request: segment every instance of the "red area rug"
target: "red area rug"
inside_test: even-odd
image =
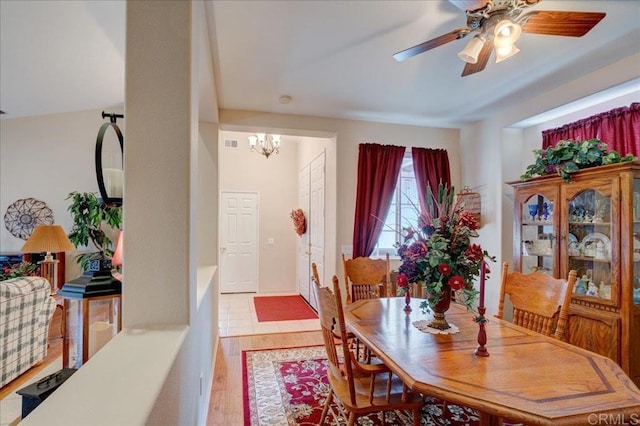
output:
[[[297,295],[292,296],[257,296],[253,298],[258,320],[260,322],[297,320],[312,319],[319,318],[313,310],[305,301],[301,296]]]
[[[330,390],[327,377],[327,361],[324,346],[313,346],[296,348],[249,351],[243,351],[243,380],[244,426],[271,425],[318,425],[326,398]],[[442,401],[428,397],[422,411],[422,425],[474,426],[479,424],[479,416],[475,410],[450,404],[444,409]],[[386,425],[412,425],[410,413],[398,410],[385,413]],[[340,406],[334,402],[331,406],[325,424],[347,425],[347,417]],[[383,425],[379,414],[373,414],[367,417],[361,417],[355,424],[362,425]]]

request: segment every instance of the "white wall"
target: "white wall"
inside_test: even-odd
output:
[[[214,226],[197,226],[208,217],[216,218],[217,188],[217,134],[206,125],[201,125],[202,138],[198,139],[197,58],[197,23],[204,7],[200,2],[128,2],[127,7],[126,113],[128,118],[125,134],[124,264],[123,330],[60,388],[24,420],[24,424],[178,424],[185,425],[204,424],[208,406],[208,387],[211,383],[214,346],[217,336],[217,294],[215,268],[211,266],[215,261],[217,235]],[[207,182],[212,185],[208,193]],[[63,409],[73,405],[73,410]]]
[[[259,200],[258,237],[258,289],[258,293],[289,292],[296,292],[295,266],[296,262],[296,236],[289,213],[297,206],[297,168],[298,144],[295,137],[282,135],[280,153],[271,155],[268,159],[264,156],[250,150],[247,137],[252,133],[226,131],[222,130],[219,135],[220,183],[220,191],[257,192]],[[238,148],[228,148],[223,145],[225,140],[238,140]],[[269,239],[273,239],[273,244],[269,244]]]
[[[455,129],[432,128],[348,120],[344,120],[294,115],[273,114],[252,111],[220,110],[220,126],[225,129],[249,128],[253,129],[266,128],[287,129],[286,133],[293,135],[331,137],[335,135],[337,152],[336,177],[337,198],[336,205],[336,255],[331,266],[332,259],[327,258],[327,270],[342,271],[341,252],[343,245],[352,245],[355,202],[357,178],[358,147],[360,143],[376,142],[374,143],[447,149],[451,166],[452,182],[455,187],[461,188],[459,131]]]
[[[122,114],[122,109],[105,109],[46,115],[42,116],[18,118],[3,117],[0,121],[0,213],[4,216],[8,206],[19,199],[35,198],[46,203],[53,213],[55,223],[61,225],[68,234],[73,223],[71,216],[67,210],[71,200],[65,200],[71,191],[98,193],[94,159],[96,138],[100,125],[106,121],[100,116],[102,111]],[[13,236],[6,228],[4,219],[0,228],[0,251],[19,251],[25,241]],[[76,252],[71,252],[66,255],[66,276],[68,280],[79,276],[81,272],[74,259]],[[124,130],[124,121],[119,119],[118,126]],[[113,241],[117,233],[109,231]],[[86,251],[86,248],[79,248],[79,252]]]

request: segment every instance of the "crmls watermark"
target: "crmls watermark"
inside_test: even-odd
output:
[[[632,414],[628,415],[622,414],[597,414],[593,413],[588,416],[588,425],[597,425],[601,426],[608,425],[616,425],[620,426],[635,425],[640,425],[640,414]]]

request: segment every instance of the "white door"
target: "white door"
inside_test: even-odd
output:
[[[257,279],[258,261],[257,257],[258,237],[258,193],[252,193],[222,192],[220,206],[220,293],[257,292]]]
[[[300,240],[298,244],[298,285],[299,293],[317,310],[318,306],[312,286],[311,277],[311,263],[316,263],[318,270],[321,285],[326,287],[324,272],[324,232],[325,180],[325,157],[324,152],[302,169],[299,174],[299,201],[307,219],[307,231]]]
[[[324,152],[310,163],[310,219],[312,226],[309,234],[310,260],[311,263],[316,263],[319,275],[321,285],[324,286],[328,285],[324,272],[324,253],[325,231],[325,155]],[[310,304],[317,309],[318,305],[315,297],[311,297]]]
[[[306,220],[307,230],[298,240],[297,245],[297,285],[298,291],[307,302],[311,299],[313,292],[310,288],[309,282],[311,274],[310,266],[309,237],[310,225],[309,214],[310,166],[306,165],[303,169],[299,171],[298,184],[298,205],[304,212]]]

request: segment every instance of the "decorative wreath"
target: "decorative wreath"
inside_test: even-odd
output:
[[[294,228],[297,234],[301,237],[306,231],[306,219],[304,213],[302,209],[298,209],[296,210],[292,210],[291,215],[290,215],[293,220]]]
[[[5,226],[8,231],[15,237],[27,240],[33,231],[36,225],[40,224],[47,225],[53,224],[54,220],[51,209],[42,201],[32,198],[18,199],[8,207],[4,216]]]

